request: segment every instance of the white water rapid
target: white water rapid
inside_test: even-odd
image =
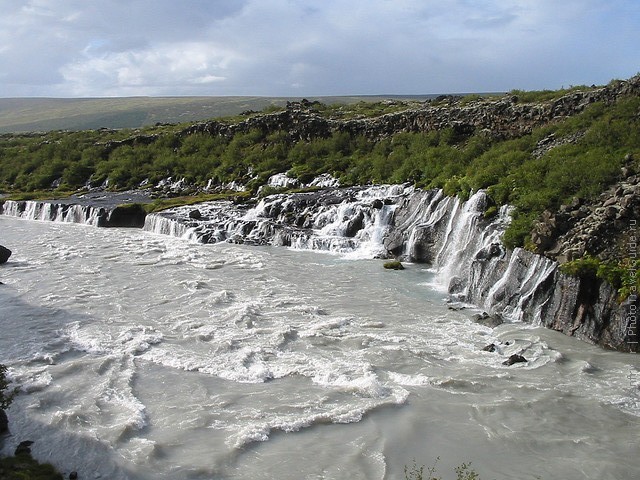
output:
[[[495,245],[501,226],[508,216],[506,210],[490,221],[482,218],[482,193],[464,205],[437,192],[414,192],[399,186],[360,190],[315,206],[293,207],[284,196],[270,197],[252,209],[226,204],[198,205],[203,220],[188,219],[193,206],[148,218],[147,229],[158,231],[160,224],[184,225],[184,230],[163,230],[181,238],[140,230],[30,221],[0,215],[0,243],[14,251],[9,263],[0,267],[0,358],[20,391],[9,411],[11,435],[3,440],[2,453],[10,453],[21,440],[34,440],[34,457],[54,463],[65,475],[76,469],[81,479],[147,480],[156,479],[405,479],[404,466],[438,463],[438,472],[448,479],[456,465],[469,461],[483,479],[632,479],[637,473],[637,432],[640,425],[639,356],[608,351],[519,320],[515,310],[511,321],[492,329],[472,322],[469,310],[451,310],[441,286],[451,281],[462,295],[471,285],[491,291],[492,304],[506,303],[504,291],[535,292],[553,264],[520,269],[521,284],[516,287],[487,282],[481,270],[499,262],[521,262],[518,251],[508,255]],[[373,256],[392,249],[405,258],[435,256],[437,269],[408,262],[404,272],[388,271]],[[506,367],[502,361],[517,352],[528,362]],[[468,235],[462,228],[483,228],[483,237]],[[335,254],[300,250],[312,246]],[[481,264],[466,261],[479,256],[488,260]],[[287,217],[296,227],[281,226]],[[496,352],[482,351],[493,342]]]

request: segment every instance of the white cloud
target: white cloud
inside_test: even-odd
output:
[[[298,95],[365,93],[420,93],[557,87],[574,83],[596,83],[635,74],[640,57],[634,38],[640,29],[640,3],[635,0],[402,0],[242,0],[191,0],[187,3],[164,0],[104,0],[98,3],[81,0],[0,0],[0,64],[3,68],[0,86],[3,95],[59,95],[64,96],[197,94]]]

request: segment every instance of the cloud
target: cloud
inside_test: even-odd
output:
[[[0,0],[0,66],[0,88],[5,96],[43,95],[64,96],[144,95],[300,95],[446,92],[504,90],[512,88],[554,88],[573,83],[601,83],[636,73],[640,59],[634,40],[640,28],[640,4],[635,0],[499,0],[234,0],[191,0],[187,2],[160,0],[105,0],[97,3],[80,0]]]

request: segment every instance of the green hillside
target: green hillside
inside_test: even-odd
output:
[[[621,167],[637,169],[640,156],[640,76],[626,81],[614,81],[604,87],[588,87],[552,92],[515,92],[499,98],[474,96],[438,98],[428,102],[404,101],[364,102],[331,105],[306,101],[280,108],[271,104],[264,113],[249,113],[215,121],[154,126],[139,129],[97,130],[0,135],[0,192],[31,192],[49,190],[48,195],[107,184],[111,189],[129,189],[155,185],[165,178],[184,179],[182,195],[202,192],[207,183],[219,192],[230,182],[238,182],[254,193],[274,174],[284,172],[304,183],[321,174],[329,174],[339,179],[343,185],[410,182],[421,188],[443,188],[446,194],[466,198],[473,191],[485,188],[496,206],[507,204],[514,206],[513,220],[503,239],[509,247],[527,244],[533,221],[546,209],[556,209],[575,198],[594,199],[619,179]]]

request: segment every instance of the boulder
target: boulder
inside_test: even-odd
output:
[[[479,324],[492,328],[494,328],[500,325],[504,322],[502,318],[499,314],[490,314],[486,312],[475,314],[472,317],[473,321]]]
[[[26,441],[22,441],[17,447],[14,453],[15,456],[22,455],[31,455],[31,445],[35,442],[28,440]]]
[[[345,237],[352,238],[356,236],[358,232],[364,227],[364,215],[361,210],[357,215],[348,220],[344,233]]]
[[[492,352],[490,353],[496,352],[497,348],[495,344],[493,343],[490,344],[482,348],[484,349],[481,350],[488,352]]]
[[[12,253],[12,251],[5,247],[1,245],[0,246],[0,264],[6,263],[10,257]]]
[[[390,262],[385,262],[383,266],[385,269],[398,270],[404,270],[404,267],[401,262],[397,261],[388,261]]]
[[[200,211],[201,210],[196,209],[189,211],[189,218],[196,220],[200,220],[202,219],[202,215]]]
[[[525,363],[529,361],[524,357],[518,354],[513,354],[506,360],[502,363],[503,365],[508,366],[515,365],[513,364],[520,363]]]

